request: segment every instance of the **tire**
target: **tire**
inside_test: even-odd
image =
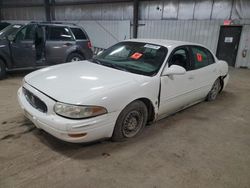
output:
[[[85,59],[81,54],[77,53],[72,53],[68,56],[67,61],[67,62],[71,62],[80,61]]]
[[[148,116],[148,111],[146,105],[141,101],[138,100],[131,103],[123,109],[118,118],[115,126],[111,140],[114,141],[123,141],[129,138],[131,138],[137,136],[142,131],[145,126],[147,122]]]
[[[222,87],[220,79],[218,78],[214,83],[211,90],[210,91],[207,96],[207,99],[205,100],[210,101],[214,101],[221,90],[221,86]]]
[[[0,80],[6,78],[6,67],[3,61],[0,59]]]

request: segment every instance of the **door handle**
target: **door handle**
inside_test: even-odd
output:
[[[190,80],[194,79],[194,75],[191,75],[187,78]]]
[[[70,43],[66,43],[62,45],[66,46],[72,46],[74,44]]]

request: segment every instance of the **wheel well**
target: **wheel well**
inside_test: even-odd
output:
[[[73,51],[69,54],[67,58],[72,54],[75,53],[79,54],[85,58],[83,59],[86,59],[84,54],[80,51],[78,50],[74,50],[76,51]]]
[[[154,107],[151,101],[147,98],[138,98],[140,99],[136,99],[142,101],[146,106],[148,110],[148,122],[153,121],[155,118],[155,114]]]

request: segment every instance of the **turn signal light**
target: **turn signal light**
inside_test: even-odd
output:
[[[72,133],[70,134],[68,134],[68,136],[74,138],[78,138],[83,137],[87,135],[87,133],[75,133],[77,134]]]

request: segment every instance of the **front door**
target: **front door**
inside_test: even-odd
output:
[[[34,42],[35,30],[36,25],[32,24],[30,25],[28,25],[23,28],[16,34],[15,39],[11,42],[10,46],[11,50],[11,54],[13,62],[13,67],[18,68],[22,68],[33,67],[35,66],[36,58],[36,51]]]
[[[183,108],[189,104],[192,100],[193,96],[192,92],[195,86],[194,81],[194,76],[192,71],[190,71],[190,56],[189,52],[188,47],[182,47],[175,49],[168,60],[168,68],[172,65],[176,65],[181,66],[186,69],[186,73],[182,75],[161,76],[161,90],[160,101],[159,114],[159,118],[161,118],[177,111]]]
[[[236,57],[237,55],[240,38],[241,34],[242,28],[241,26],[221,26],[220,31],[219,39],[218,44],[217,51],[216,55],[219,60],[224,60],[231,66],[235,66]]]

